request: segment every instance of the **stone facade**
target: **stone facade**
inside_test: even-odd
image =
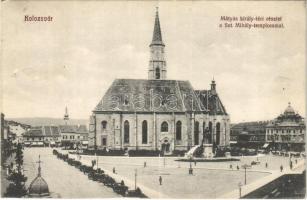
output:
[[[196,145],[200,145],[204,137],[204,143],[222,146],[229,145],[230,121],[229,117],[217,93],[215,81],[212,81],[210,90],[194,90],[189,81],[171,80],[166,80],[166,62],[164,58],[164,45],[162,38],[158,13],[156,13],[154,32],[152,41],[150,45],[150,60],[148,74],[148,80],[142,79],[116,79],[112,84],[94,110],[90,118],[89,137],[89,148],[108,149],[162,150],[166,153],[170,153],[175,150],[187,150]]]
[[[266,142],[270,145],[271,149],[275,150],[296,151],[305,151],[305,141],[306,127],[304,119],[298,114],[294,111],[289,102],[289,104],[284,113],[279,116],[274,120],[271,121],[266,127]]]

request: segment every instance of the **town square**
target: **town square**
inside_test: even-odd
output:
[[[63,198],[67,199],[90,198],[213,199],[306,198],[306,161],[305,142],[306,138],[304,57],[305,49],[302,43],[305,38],[303,2],[265,2],[266,8],[259,2],[217,2],[213,1],[155,2],[97,2],[51,2],[44,4],[37,2],[6,2],[2,21],[4,27],[3,66],[3,104],[1,114],[1,198]],[[223,26],[224,21],[236,19],[246,20],[251,22],[267,19],[262,29],[251,28],[234,30]],[[49,16],[38,20],[20,20],[26,16]],[[15,21],[13,28],[9,28],[10,21]],[[252,10],[256,5],[264,9]],[[275,30],[277,21],[281,26]]]

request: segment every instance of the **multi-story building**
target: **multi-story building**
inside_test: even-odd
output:
[[[34,127],[30,128],[27,132],[23,134],[23,139],[24,145],[29,146],[53,146],[58,145],[61,141],[60,133],[59,129],[60,130],[58,126],[40,126],[38,127]]]
[[[157,10],[155,20],[152,42],[150,45],[150,56],[148,74],[148,79],[116,79],[98,104],[94,110],[90,120],[90,130],[89,145],[93,147],[115,149],[129,149],[160,150],[166,154],[170,153],[175,150],[187,150],[193,146],[198,145],[203,141],[207,144],[213,144],[213,146],[224,146],[229,145],[230,120],[227,112],[220,99],[216,89],[216,84],[213,79],[210,90],[194,90],[189,81],[177,80],[167,80],[167,68],[164,53],[165,45],[162,39],[159,17]]]
[[[265,146],[266,138],[265,140],[266,130],[266,125],[270,122],[268,121],[258,121],[254,122],[245,122],[234,124],[231,125],[230,136],[230,143],[235,146],[253,148],[261,148]]]
[[[306,127],[305,123],[304,118],[299,115],[299,114],[295,112],[290,103],[284,112],[284,113],[280,115],[274,120],[266,126],[266,141],[270,146],[270,148],[275,150],[296,151],[305,151],[305,141]]]
[[[67,125],[61,125],[59,126],[61,138],[61,142],[63,146],[75,147],[78,145],[87,146],[88,142],[88,131],[86,126],[84,125],[69,125],[65,124]]]
[[[30,129],[24,134],[23,135],[23,140],[25,145],[28,146],[61,146],[59,145],[65,146],[69,146],[73,147],[75,145],[80,144],[84,146],[87,146],[88,140],[88,131],[86,126],[84,125],[62,125],[58,126],[44,126],[34,127]]]

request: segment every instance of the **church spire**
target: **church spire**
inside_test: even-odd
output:
[[[153,35],[152,41],[150,45],[150,46],[155,45],[163,45],[164,47],[164,44],[162,40],[162,36],[161,32],[160,23],[159,16],[158,7],[156,7],[156,12],[155,21]]]
[[[148,78],[152,80],[162,80],[166,79],[166,62],[164,58],[164,50],[165,46],[162,40],[162,36],[161,32],[159,16],[158,7],[157,8],[155,18],[154,28],[153,33],[152,41],[150,45],[150,60],[148,74]]]

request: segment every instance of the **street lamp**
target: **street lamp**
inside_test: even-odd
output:
[[[193,174],[192,163],[192,157],[190,157],[190,163],[189,174],[192,175]]]
[[[241,195],[242,187],[243,186],[241,182],[240,181],[238,185],[239,189],[239,198],[241,198],[241,197],[242,193]]]
[[[243,165],[242,166],[243,169],[244,167],[245,173],[244,185],[246,185],[246,169],[251,166],[248,166],[250,165],[245,164]]]
[[[135,191],[137,187],[137,185],[136,187],[137,183],[137,169],[135,169]]]

